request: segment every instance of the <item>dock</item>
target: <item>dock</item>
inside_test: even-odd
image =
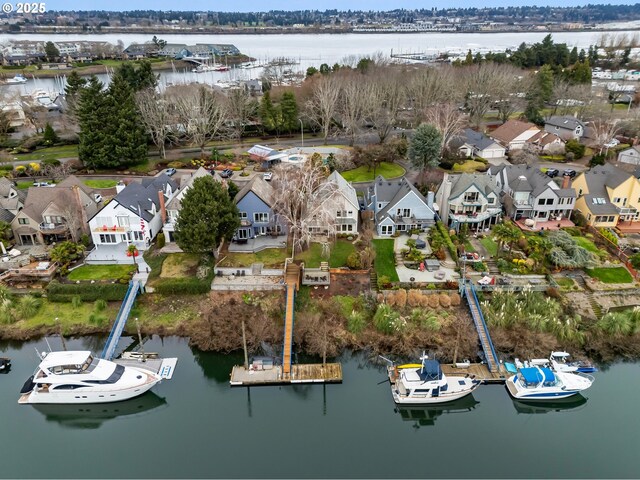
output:
[[[441,364],[442,372],[447,376],[456,376],[473,375],[484,384],[504,384],[508,378],[508,374],[502,369],[494,372],[490,371],[486,364],[478,363],[469,364],[469,367],[459,368],[452,364]]]
[[[231,373],[230,382],[231,386],[256,386],[279,385],[306,383],[342,383],[342,371],[341,364],[337,363],[328,363],[324,364],[291,364],[289,374],[283,374],[283,366],[278,366],[265,370],[260,370],[248,369],[243,366],[234,366]]]

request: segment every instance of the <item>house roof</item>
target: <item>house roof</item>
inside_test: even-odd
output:
[[[584,196],[584,200],[586,204],[588,209],[594,214],[601,214],[614,215],[619,213],[617,207],[609,201],[608,196],[588,194]]]
[[[257,175],[242,188],[237,194],[234,201],[237,205],[249,192],[252,192],[262,200],[267,206],[272,207],[275,202],[275,191],[273,187],[259,175]]]
[[[10,180],[4,177],[0,177],[0,196],[5,197],[5,198],[9,196],[11,190],[17,190],[17,189],[14,183]]]
[[[575,189],[571,188],[567,189],[563,189],[559,188],[552,178],[541,172],[538,168],[526,165],[501,165],[497,166],[491,166],[488,172],[491,175],[499,175],[502,179],[502,184],[507,184],[510,189],[516,192],[521,191],[530,192],[535,198],[547,189],[552,189],[556,195],[563,197],[575,197]]]
[[[327,181],[334,182],[337,184],[337,188],[352,205],[357,209],[359,209],[359,204],[356,191],[354,187],[342,177],[342,175],[335,170],[327,179]]]
[[[576,118],[572,116],[566,115],[568,116],[553,116],[548,119],[545,123],[545,125],[549,125],[573,131],[578,126],[582,126],[584,130],[584,125],[581,121]]]
[[[458,137],[458,141],[464,143],[471,145],[475,147],[479,150],[483,150],[498,144],[493,139],[480,132],[468,128],[463,130],[463,133]]]
[[[454,199],[466,192],[471,186],[474,186],[486,196],[493,192],[493,193],[497,195],[498,189],[493,178],[486,175],[464,173],[459,175],[447,175],[452,184],[449,199],[449,200]]]
[[[375,181],[373,187],[376,194],[376,198],[377,202],[389,202],[378,213],[378,222],[389,216],[389,211],[403,198],[408,194],[412,192],[427,206],[427,202],[423,195],[404,177],[394,180],[385,180],[382,176],[378,176]]]
[[[78,177],[74,175],[70,175],[70,176],[66,178],[61,182],[56,185],[56,187],[69,187],[78,186],[85,194],[90,195],[93,193],[93,189],[89,187],[81,181]]]
[[[504,143],[509,143],[526,131],[533,128],[538,130],[538,127],[532,123],[519,121],[520,120],[509,120],[491,133],[492,137]]]
[[[180,192],[184,192],[189,189],[197,178],[207,177],[211,176],[209,172],[205,169],[203,167],[199,167],[196,171],[189,176],[181,176]],[[183,196],[178,194],[172,198],[170,202],[166,206],[166,210],[180,210],[181,206],[181,197]]]
[[[159,208],[159,204],[158,191],[166,192],[168,184],[174,192],[177,190],[177,184],[166,174],[162,173],[161,175],[151,178],[144,178],[141,183],[131,183],[115,196],[113,200],[134,213],[140,216],[147,221],[151,221],[154,216],[151,212],[153,204],[158,212]]]
[[[274,155],[279,153],[279,152],[269,147],[260,145],[255,145],[247,151],[250,155],[254,155],[258,157],[266,159]]]
[[[0,208],[0,221],[3,221],[7,223],[11,223],[11,222],[15,216],[15,215],[8,210],[4,208]]]
[[[589,194],[591,194],[608,197],[606,187],[612,188],[616,188],[633,176],[633,175],[610,164],[607,164],[594,167],[588,171],[584,172],[584,176],[587,186]]]
[[[43,222],[42,214],[47,207],[53,203],[60,208],[64,208],[71,205],[77,210],[77,201],[72,187],[29,187],[22,212],[30,218],[38,222]]]

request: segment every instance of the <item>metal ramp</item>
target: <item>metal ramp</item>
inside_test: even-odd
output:
[[[287,378],[291,375],[291,364],[293,333],[294,315],[295,299],[295,294],[299,287],[300,277],[300,267],[293,263],[287,263],[285,270],[286,296],[285,323],[285,327],[283,349],[283,368],[282,372],[284,377]]]
[[[473,285],[470,281],[465,281],[463,294],[466,298],[479,338],[487,363],[488,368],[490,372],[499,372],[500,364],[490,337],[488,329]]]
[[[101,355],[101,358],[108,360],[112,360],[115,354],[115,350],[134,303],[137,296],[140,290],[140,282],[136,280],[129,282],[129,287],[125,296],[111,331]]]

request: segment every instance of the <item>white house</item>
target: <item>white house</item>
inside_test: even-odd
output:
[[[328,197],[322,200],[322,208],[327,208],[331,213],[332,220],[334,223],[336,233],[357,233],[358,229],[359,213],[359,204],[356,191],[352,185],[348,182],[335,170],[325,181],[333,183],[335,187],[331,192]],[[321,233],[328,230],[324,225],[312,225],[309,230],[315,233]]]
[[[134,244],[140,250],[146,250],[151,242],[161,230],[166,219],[166,205],[174,196],[178,189],[177,184],[164,173],[156,177],[143,179],[141,183],[131,183],[124,188],[118,187],[118,194],[105,207],[89,220],[89,225],[95,249],[90,253],[90,261],[109,261],[117,263],[122,258],[129,245]]]
[[[633,147],[620,151],[618,155],[618,162],[630,164],[635,165],[640,165],[640,146],[633,146]]]

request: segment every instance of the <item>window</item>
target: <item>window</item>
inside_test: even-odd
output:
[[[582,196],[583,190],[581,189],[579,189],[578,194],[578,196]]]
[[[592,216],[593,215],[589,214],[587,216],[587,220],[590,221]]]
[[[342,211],[338,210],[336,214],[336,218],[337,216],[338,218],[342,216]]]
[[[609,216],[608,218],[608,222],[613,222],[615,221],[615,217],[613,216]]]
[[[29,223],[29,219],[27,218],[19,218],[18,221],[19,224],[22,225],[28,225]]]
[[[381,234],[384,235],[391,235],[393,232],[393,226],[383,225],[381,227]]]
[[[134,231],[133,234],[134,241],[142,241],[144,240],[144,236],[142,232],[140,231]]]
[[[565,201],[565,199],[564,198],[560,198],[558,203],[560,204],[558,205],[564,205]]]
[[[100,243],[106,244],[111,243],[115,243],[117,242],[115,234],[100,234]]]
[[[553,205],[553,203],[554,199],[550,198],[549,198],[547,199],[546,200],[546,205]]]
[[[119,227],[129,227],[130,223],[129,222],[129,217],[127,216],[118,216],[117,218],[117,222]]]
[[[479,193],[477,192],[469,192],[465,193],[464,201],[467,202],[477,202],[479,198]]]
[[[239,212],[239,215],[240,219],[247,219],[248,217],[247,212]]]
[[[545,203],[545,199],[539,199],[538,201],[538,205],[544,205]]]
[[[488,204],[492,205],[493,203],[494,205],[495,199],[494,197],[493,197],[489,197],[488,200]]]
[[[621,199],[618,197],[614,197],[613,199],[613,203],[619,203]]]
[[[236,235],[238,239],[248,239],[249,234],[247,229],[239,229]]]
[[[254,222],[261,223],[267,223],[269,220],[269,214],[265,212],[256,212],[258,213],[254,213]]]

